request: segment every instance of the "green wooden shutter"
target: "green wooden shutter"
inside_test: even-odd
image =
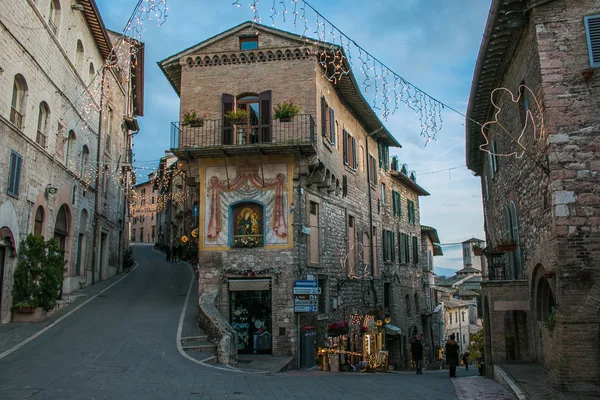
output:
[[[343,130],[343,150],[344,164],[347,165],[349,164],[348,149],[348,134],[346,130]]]
[[[326,100],[324,96],[322,96],[321,99],[321,108],[322,136],[327,136],[327,120],[326,116],[327,112],[327,105]]]
[[[330,121],[329,126],[330,130],[329,135],[329,139],[331,143],[335,145],[335,117],[334,110],[330,107],[329,112]]]
[[[233,144],[233,125],[231,120],[225,117],[226,114],[234,109],[234,96],[230,94],[224,93],[222,95],[223,117],[223,125],[222,140],[222,144]]]

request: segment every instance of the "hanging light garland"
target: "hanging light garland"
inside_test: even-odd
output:
[[[287,1],[292,11],[294,28],[303,24],[301,37],[305,43],[317,46],[317,60],[322,69],[322,76],[335,85],[352,71],[358,71],[362,76],[360,88],[374,110],[378,112],[385,121],[403,105],[414,112],[420,123],[420,133],[426,140],[426,144],[435,139],[443,124],[442,109],[447,108],[455,110],[429,95],[396,73],[339,29],[305,0],[282,0],[278,2],[274,0],[270,6],[270,17],[273,27],[279,15],[285,24],[288,12]],[[259,24],[262,20],[259,10],[259,0],[254,0],[248,4],[254,14],[253,22]],[[240,0],[235,0],[232,5],[241,7]],[[314,34],[318,40],[309,38],[308,34]],[[311,32],[311,20],[314,21],[315,28]]]

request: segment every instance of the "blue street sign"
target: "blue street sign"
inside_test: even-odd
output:
[[[296,280],[295,283],[295,287],[316,287],[318,286],[318,282],[314,280]]]
[[[192,208],[192,217],[198,217],[199,215],[199,207],[198,205],[194,205]]]
[[[296,286],[293,290],[293,294],[307,294],[320,295],[321,293],[321,288],[298,287],[297,288]]]
[[[316,312],[318,308],[318,306],[295,306],[295,312]]]

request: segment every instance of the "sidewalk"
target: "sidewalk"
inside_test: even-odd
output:
[[[513,386],[516,390],[518,397],[527,399],[536,400],[548,399],[559,400],[571,400],[573,399],[586,400],[596,399],[597,397],[590,395],[568,392],[559,392],[552,388],[548,383],[548,373],[537,364],[520,364],[516,365],[509,365],[495,366],[505,373],[506,384]]]
[[[72,303],[63,305],[44,320],[39,322],[33,322],[0,324],[0,356],[12,348],[50,325],[63,316],[103,290],[124,276],[123,272],[118,274],[106,280],[102,280],[91,286],[87,286],[80,290],[65,296],[72,296],[77,298]]]
[[[492,379],[478,376],[472,376],[468,377],[451,379],[452,380],[458,400],[480,400],[484,399],[497,400],[513,400],[517,399],[514,395],[500,384]]]

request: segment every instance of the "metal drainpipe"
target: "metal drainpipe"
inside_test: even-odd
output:
[[[372,202],[372,198],[370,178],[370,156],[368,144],[369,138],[376,133],[383,129],[383,126],[378,129],[368,134],[366,140],[366,153],[367,175],[367,186],[369,205],[369,224],[370,222],[369,231],[370,231],[369,236],[371,238],[370,253],[371,275],[371,288],[373,292],[374,303],[375,307],[378,303],[378,299],[375,286],[374,279],[374,260],[374,252],[375,242],[373,238],[373,219]]]
[[[97,154],[97,175],[95,181],[94,220],[93,241],[92,239],[93,247],[92,278],[92,285],[95,284],[95,272],[98,254],[98,247],[97,242],[99,225],[98,227],[99,215],[98,207],[99,203],[99,184],[101,167],[100,158],[101,158],[102,130],[103,122],[102,124],[104,96],[104,84],[106,73],[106,68],[103,68],[102,75],[101,93],[99,119]]]

